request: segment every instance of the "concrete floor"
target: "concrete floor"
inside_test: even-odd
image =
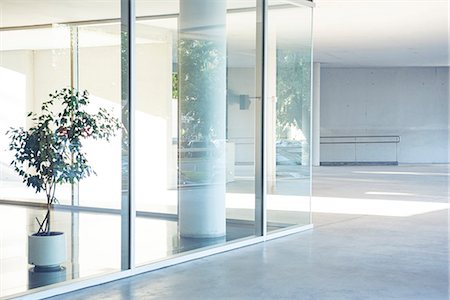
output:
[[[332,300],[346,299],[415,299],[440,300],[449,299],[448,214],[448,166],[402,166],[398,167],[322,167],[315,170],[314,193],[318,203],[322,198],[343,203],[350,198],[372,204],[377,201],[386,208],[386,213],[378,209],[373,214],[369,211],[364,214],[323,212],[314,213],[316,228],[310,231],[205,258],[122,280],[52,298],[57,299],[306,299]],[[396,208],[405,208],[408,214],[390,212],[386,200],[402,204]],[[420,210],[407,210],[414,204],[419,206]]]

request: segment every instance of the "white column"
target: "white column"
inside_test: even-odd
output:
[[[225,134],[226,98],[226,1],[182,0],[180,4],[179,29],[179,131],[179,145],[180,149],[179,162],[179,191],[178,196],[179,228],[180,236],[191,238],[211,238],[224,237],[226,232],[225,189],[226,178],[225,155],[226,151]]]
[[[313,66],[313,108],[312,112],[313,116],[312,145],[312,162],[313,166],[320,166],[320,63],[314,63]]]

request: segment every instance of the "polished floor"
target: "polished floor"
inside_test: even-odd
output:
[[[322,167],[315,169],[313,209],[315,229],[305,232],[186,263],[149,273],[52,298],[57,299],[293,299],[341,300],[362,299],[447,300],[449,296],[448,194],[449,178],[448,165],[361,167]]]
[[[62,265],[62,270],[47,272],[35,272],[34,268],[28,264],[27,236],[36,230],[36,218],[41,218],[46,213],[43,208],[26,205],[11,205],[0,204],[0,299],[35,288],[70,280],[113,273],[120,271],[120,226],[121,218],[120,214],[112,212],[106,212],[99,209],[86,211],[57,207],[52,212],[52,230],[65,233],[67,261]],[[136,219],[136,265],[144,265],[177,254],[205,247],[221,245],[228,241],[254,236],[254,223],[247,220],[228,219],[226,223],[226,236],[222,238],[214,238],[196,239],[180,237],[178,233],[178,221],[169,219],[157,219],[149,217],[150,213],[146,213]],[[269,230],[280,229],[279,224],[270,226]]]
[[[52,211],[52,231],[59,231],[65,234],[67,260],[61,265],[62,269],[50,272],[37,272],[28,262],[28,235],[36,232],[38,225],[35,219],[41,219],[46,214],[38,195],[30,194],[21,182],[0,182],[0,298],[26,292],[32,289],[72,280],[85,278],[119,272],[121,259],[121,211],[114,208],[114,201],[109,201],[105,208],[101,205],[106,203],[98,191],[94,198],[98,201],[87,202],[85,197],[79,197],[86,203],[78,208],[61,201]],[[222,238],[183,238],[179,234],[176,210],[177,190],[167,190],[155,197],[138,198],[142,204],[145,199],[152,198],[147,205],[140,205],[147,210],[139,210],[135,221],[136,265],[141,266],[184,252],[193,251],[201,248],[221,245],[227,242],[255,236],[255,224],[254,195],[243,187],[250,185],[254,186],[254,182],[240,178],[228,184],[225,196],[226,212],[226,236]],[[287,189],[281,189],[270,195],[268,203],[268,232],[299,224],[310,224],[310,197],[298,196],[299,187],[289,189],[292,194],[284,195]],[[288,179],[292,182],[309,181],[308,177],[297,180]]]

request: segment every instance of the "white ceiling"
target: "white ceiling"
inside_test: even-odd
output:
[[[449,26],[449,0],[315,0],[314,19],[314,60],[330,66],[449,66],[449,40],[448,36]],[[118,18],[120,11],[117,0],[0,0],[0,26],[26,25],[109,18]],[[137,12],[155,13],[155,11],[163,13],[177,13],[177,0],[137,0]],[[229,8],[244,6],[254,6],[255,0],[228,0]],[[254,34],[245,32],[252,29],[250,25],[237,27],[237,36],[242,35],[249,36]],[[4,47],[9,39],[3,34]],[[17,32],[10,38],[17,40]],[[33,38],[27,41],[37,40]]]
[[[448,34],[449,28],[449,0],[315,0],[314,33],[315,60],[331,66],[449,66],[448,52],[449,44]]]

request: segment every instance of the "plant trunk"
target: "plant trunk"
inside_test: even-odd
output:
[[[51,205],[49,202],[47,205],[47,220],[46,233],[48,234],[51,230],[50,226],[51,216]]]
[[[52,200],[54,196],[54,191],[55,185],[54,187],[52,183],[53,189],[54,190],[50,192],[47,196],[47,216],[46,220],[45,233],[48,234],[51,230],[50,231],[51,212],[51,208]],[[53,191],[53,196],[52,194]]]

